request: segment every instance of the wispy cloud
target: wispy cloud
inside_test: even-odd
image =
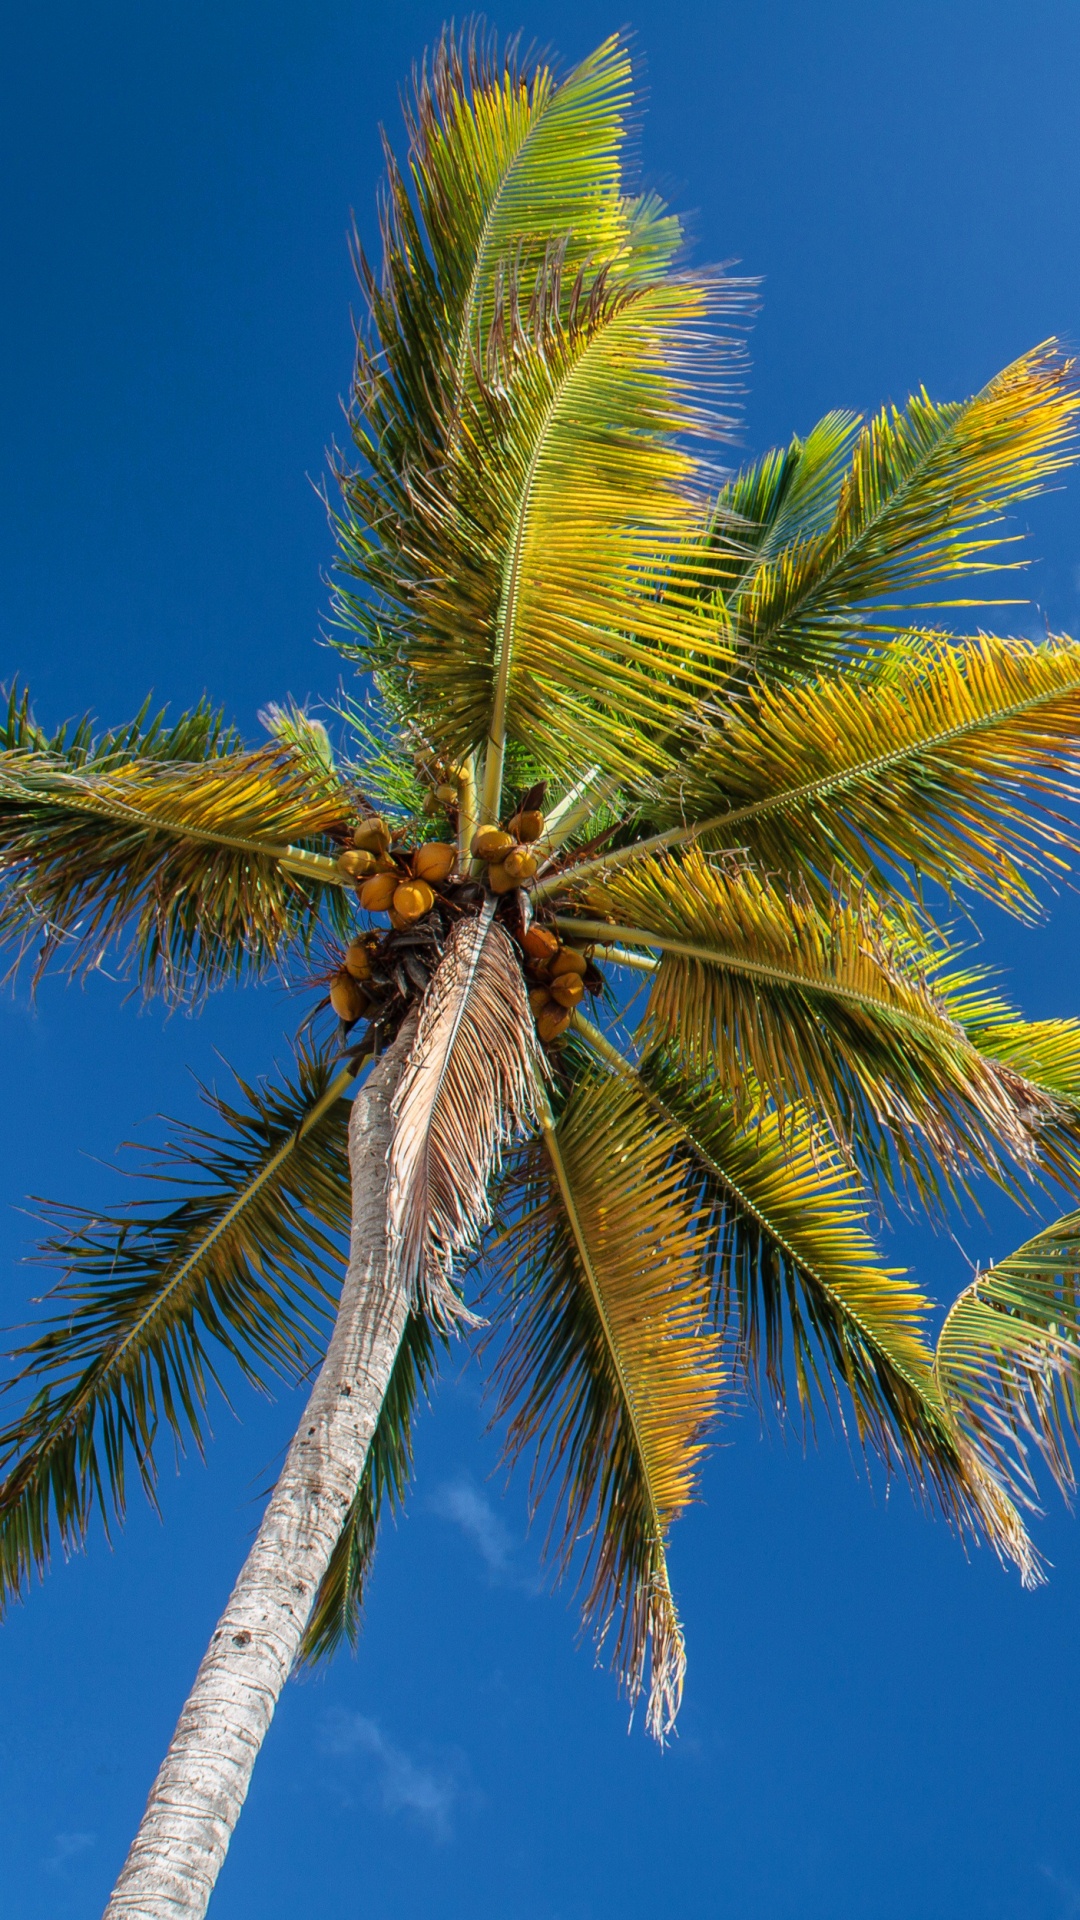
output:
[[[425,1825],[435,1837],[443,1841],[451,1836],[451,1814],[459,1797],[458,1785],[448,1771],[437,1771],[419,1763],[385,1736],[376,1721],[366,1716],[339,1708],[328,1711],[323,1720],[319,1742],[322,1753],[335,1758],[365,1756],[374,1764],[377,1801],[386,1813],[406,1812]]]
[[[53,1849],[45,1864],[47,1871],[55,1875],[64,1876],[69,1863],[94,1846],[96,1842],[96,1834],[88,1832],[68,1832],[56,1834],[53,1839]]]
[[[1056,1892],[1063,1903],[1060,1910],[1063,1915],[1080,1915],[1080,1889],[1074,1881],[1044,1864],[1039,1869],[1042,1876]]]
[[[441,1485],[430,1500],[431,1510],[439,1516],[457,1526],[475,1548],[492,1575],[503,1577],[509,1572],[514,1543],[492,1501],[469,1481],[463,1478]]]

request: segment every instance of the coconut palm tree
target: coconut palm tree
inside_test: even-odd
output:
[[[751,288],[686,264],[677,219],[622,181],[630,65],[614,39],[563,79],[476,34],[444,38],[415,81],[404,166],[388,156],[379,274],[357,255],[368,310],[352,392],[353,456],[339,465],[337,645],[370,679],[364,701],[342,704],[339,753],[321,724],[291,706],[268,712],[268,742],[250,749],[207,707],[96,736],[89,722],[48,736],[13,691],[0,758],[3,935],[74,973],[118,952],[147,991],[180,1000],[284,970],[313,994],[289,1074],[208,1097],[212,1122],[173,1131],[147,1201],[113,1214],[57,1209],[48,1254],[63,1267],[48,1322],[15,1352],[0,1492],[0,1578],[10,1598],[100,1520],[119,1521],[133,1474],[152,1498],[160,1443],[199,1445],[221,1366],[260,1384],[322,1365],[260,1530],[199,1671],[107,1913],[158,1917],[203,1914],[285,1678],[356,1634],[381,1512],[404,1496],[414,1413],[446,1343],[484,1322],[508,1457],[530,1457],[556,1568],[577,1573],[588,1618],[657,1737],[672,1729],[685,1665],[666,1552],[719,1410],[751,1395],[804,1421],[830,1400],[888,1472],[1035,1582],[1041,1566],[1022,1519],[1039,1457],[1066,1486],[1080,1377],[1080,1215],[1073,1213],[964,1289],[932,1339],[929,1302],[875,1247],[874,1210],[904,1196],[934,1211],[986,1178],[1014,1192],[1073,1181],[1080,1152],[1080,1023],[1023,1021],[949,934],[952,901],[1032,913],[1039,875],[1061,870],[1073,850],[1062,803],[1080,760],[1080,643],[946,632],[940,611],[974,606],[965,578],[1011,566],[999,519],[1065,465],[1080,399],[1055,345],[1039,346],[959,404],[917,397],[866,422],[841,412],[731,477],[722,470]]]

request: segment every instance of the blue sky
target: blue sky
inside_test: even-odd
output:
[[[423,1426],[409,1517],[385,1537],[358,1659],[287,1691],[215,1900],[215,1920],[284,1920],[325,1911],[372,1920],[608,1920],[676,1910],[683,1920],[1051,1920],[1080,1912],[1080,1833],[1073,1806],[1080,1737],[1080,1529],[1058,1508],[1038,1528],[1052,1583],[1029,1596],[983,1552],[970,1559],[900,1491],[870,1490],[836,1434],[807,1455],[746,1419],[723,1428],[699,1504],[676,1532],[672,1565],[689,1637],[690,1672],[679,1741],[663,1756],[633,1732],[564,1595],[546,1591],[520,1485],[498,1478],[477,1374],[460,1355]],[[351,209],[370,236],[382,119],[395,128],[398,86],[443,17],[433,6],[330,0],[64,6],[41,1],[6,18],[2,108],[4,257],[0,669],[26,675],[46,720],[93,706],[107,721],[128,717],[148,689],[179,706],[208,688],[253,736],[267,698],[332,692],[338,663],[317,644],[330,542],[315,491],[349,374],[352,283],[344,245]],[[627,18],[584,0],[494,16],[574,58],[627,22],[644,70],[643,171],[691,215],[699,258],[738,259],[764,282],[743,437],[755,451],[838,406],[866,409],[924,382],[937,397],[962,395],[1047,334],[1080,337],[1076,115],[1080,14],[1070,0],[826,0],[636,6]],[[207,1459],[163,1475],[164,1526],[136,1503],[124,1537],[56,1570],[0,1630],[0,1834],[7,1913],[29,1920],[92,1920],[102,1904],[299,1408],[239,1396]],[[124,1137],[152,1138],[157,1112],[194,1112],[193,1075],[258,1070],[282,1054],[294,1009],[280,992],[219,997],[195,1020],[142,1010],[99,977],[83,988],[0,1000],[8,1097],[0,1114],[2,1319],[20,1321],[41,1278],[18,1265],[34,1235],[25,1195],[101,1200],[119,1190],[107,1163]],[[1067,892],[1033,933],[988,919],[986,948],[1033,1016],[1076,1011],[1077,901]],[[1079,627],[1077,482],[1024,512],[1034,559],[1023,631]],[[899,1243],[940,1298],[1026,1231],[999,1209],[935,1238],[904,1230]]]

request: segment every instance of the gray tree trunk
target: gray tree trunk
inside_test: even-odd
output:
[[[201,1663],[104,1920],[193,1920],[204,1915],[248,1789],[251,1772],[299,1648],[317,1591],[355,1494],[406,1320],[407,1301],[387,1267],[386,1158],[391,1132],[390,1103],[416,1025],[411,1020],[356,1094],[348,1133],[353,1201],[350,1254],[337,1320],[324,1363],[249,1556]]]

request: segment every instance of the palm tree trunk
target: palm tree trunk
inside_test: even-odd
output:
[[[390,1104],[416,1024],[410,1020],[355,1097],[348,1135],[353,1199],[350,1253],[337,1320],[325,1360],[253,1546],[209,1645],[149,1798],[147,1808],[106,1911],[105,1920],[189,1920],[204,1915],[247,1792],[251,1772],[300,1645],[309,1614],[359,1480],[407,1316],[406,1296],[388,1267],[386,1214],[386,1159],[391,1133]]]

